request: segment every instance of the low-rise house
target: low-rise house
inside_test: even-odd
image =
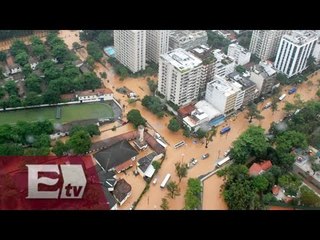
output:
[[[91,90],[79,92],[75,95],[77,96],[80,102],[86,102],[99,101],[103,101],[112,100],[113,98],[113,92],[111,89],[107,88],[103,88],[99,89]]]
[[[35,57],[30,57],[29,59],[29,63],[32,70],[34,71],[39,63],[39,60]]]
[[[113,195],[120,205],[120,206],[130,197],[132,188],[130,184],[125,181],[124,179],[120,179],[117,183],[113,192]]]
[[[249,175],[252,176],[257,176],[263,173],[268,170],[272,167],[272,164],[270,160],[268,160],[258,163],[253,163],[251,167],[249,169]]]
[[[94,155],[95,159],[99,162],[100,166],[106,171],[115,171],[119,173],[133,166],[135,160],[138,153],[130,144],[128,141],[124,140],[121,141],[116,143],[111,146],[110,147],[95,154]]]
[[[73,65],[74,65],[79,68],[84,64],[81,60],[75,60],[77,61],[73,61]]]
[[[20,65],[16,64],[13,64],[9,66],[9,69],[11,74],[15,74],[21,72],[22,72],[22,67],[21,69]]]
[[[81,65],[79,69],[80,69],[80,72],[84,74],[84,73],[88,73],[92,71],[91,70],[88,64],[86,63],[85,63]]]
[[[152,152],[144,157],[140,158],[137,163],[138,168],[137,170],[142,177],[144,177],[151,178],[155,172],[155,168],[153,167],[152,162],[160,159],[163,155],[164,154],[159,154],[159,156],[156,152]]]

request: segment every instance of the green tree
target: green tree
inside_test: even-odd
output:
[[[52,151],[56,156],[61,157],[59,156],[64,156],[69,150],[68,146],[62,142],[63,141],[58,140],[52,150]]]
[[[173,199],[175,198],[175,197],[180,195],[180,189],[178,185],[175,181],[171,181],[167,184],[168,196]]]
[[[11,97],[10,95],[8,102],[7,101],[8,107],[20,107],[22,105],[21,102],[20,98],[16,95],[12,95]]]
[[[317,96],[320,97],[320,89],[318,89],[316,93]]]
[[[220,49],[229,45],[230,44],[230,40],[227,39],[215,32],[212,32],[212,30],[208,30],[207,32],[208,38],[208,42],[207,42],[210,47],[216,48],[220,48]]]
[[[6,82],[4,86],[4,88],[10,96],[13,95],[18,95],[18,89],[16,83],[12,80],[10,80]]]
[[[154,168],[156,170],[160,169],[161,165],[160,162],[156,161],[154,161],[153,160],[152,165]]]
[[[149,109],[151,112],[155,114],[159,117],[163,117],[164,114],[163,109],[164,111],[164,106],[158,97],[154,96],[150,96],[146,95],[141,101],[142,105]]]
[[[83,89],[89,89],[91,90],[102,87],[101,86],[101,81],[96,75],[94,72],[89,72],[91,73],[87,73],[83,74],[80,80],[82,88]]]
[[[61,99],[60,96],[60,92],[56,90],[54,90],[48,89],[45,93],[43,97],[43,98],[44,103],[50,104],[59,103]]]
[[[236,68],[236,71],[240,73],[242,73],[246,72],[246,71],[245,67],[244,67],[240,65],[239,64]]]
[[[276,76],[276,78],[280,83],[284,85],[289,83],[289,80],[286,75],[282,73],[278,73]]]
[[[23,41],[19,40],[15,40],[11,46],[10,49],[11,54],[14,56],[15,56],[21,52],[23,52],[21,51],[27,52],[27,48]]]
[[[133,109],[129,111],[127,115],[127,118],[129,122],[133,123],[134,127],[136,128],[140,125],[146,126],[146,120],[141,116],[140,111],[136,109]]]
[[[248,106],[248,111],[246,117],[248,120],[249,118],[249,123],[251,123],[254,118],[258,120],[261,120],[265,118],[259,113],[261,112],[257,109],[257,105],[253,103],[250,103]]]
[[[169,203],[167,199],[166,198],[162,198],[161,200],[162,202],[160,206],[162,210],[169,210]]]
[[[75,154],[84,154],[88,152],[91,146],[91,140],[89,134],[85,131],[78,131],[72,136],[70,138],[67,142],[67,146],[71,148]]]
[[[206,137],[206,132],[204,131],[200,128],[196,131],[196,136],[198,139],[202,139],[202,138]]]
[[[301,203],[303,206],[316,207],[320,207],[320,199],[318,195],[317,195],[310,189],[306,186],[302,186],[300,189],[300,197]]]
[[[213,141],[213,137],[216,136],[217,131],[215,127],[213,127],[207,132],[205,138],[206,136],[206,143],[205,148],[209,148],[208,147],[209,142],[212,142]]]
[[[185,199],[185,209],[187,210],[191,210],[196,209],[200,206],[201,202],[201,194],[202,188],[200,180],[195,178],[192,178],[188,179],[188,185],[186,193],[184,197]]]
[[[308,146],[307,140],[305,135],[299,132],[295,131],[287,131],[277,137],[276,140],[276,149],[278,152],[287,153],[291,152],[292,150],[292,148],[298,148],[296,147],[305,148]]]
[[[179,183],[181,182],[182,178],[183,178],[187,177],[188,171],[188,169],[187,164],[182,164],[184,163],[177,162],[175,165],[175,167],[176,173],[179,179]]]
[[[94,67],[95,61],[93,57],[89,55],[86,59],[86,63],[87,62],[89,66]]]
[[[170,130],[174,132],[177,132],[180,128],[179,122],[175,119],[177,118],[172,118],[169,123],[168,128]]]
[[[268,189],[269,185],[269,181],[268,180],[265,176],[261,175],[257,175],[259,176],[254,177],[252,181],[253,187],[260,193],[260,197],[262,201],[263,192],[264,192]]]
[[[5,144],[0,144],[0,156],[22,156],[23,154],[23,148],[20,144],[12,143],[3,143]]]
[[[184,127],[183,135],[188,138],[191,136],[191,133],[188,127],[186,127],[185,129]]]
[[[95,61],[97,61],[101,59],[103,55],[97,43],[93,42],[89,42],[87,45],[87,48],[88,54],[92,56]]]
[[[241,134],[237,140],[233,142],[233,146],[231,149],[230,154],[231,158],[233,158],[235,162],[240,164],[245,163],[248,159],[250,157],[262,158],[266,155],[268,147],[270,146],[264,134],[264,129],[260,127],[256,126],[250,126],[245,132]]]
[[[252,62],[256,64],[260,64],[259,63],[261,60],[259,57],[254,54],[251,54],[250,62]]]
[[[43,104],[43,97],[34,92],[29,92],[24,100],[23,105],[26,106],[38,105]]]
[[[25,64],[22,68],[22,72],[26,77],[30,77],[28,76],[32,73],[33,69],[32,71],[30,64]]]
[[[97,40],[97,41],[101,47],[106,47],[104,46],[112,45],[113,43],[113,39],[111,35],[111,33],[110,35],[107,31],[103,31],[99,33],[96,40]]]
[[[281,176],[280,176],[278,180],[279,185],[284,188],[287,195],[292,195],[296,196],[300,186],[302,182],[299,177],[293,174],[286,174]]]
[[[320,171],[320,164],[314,162],[312,163],[311,164],[311,168],[314,172],[314,174],[313,174],[314,176],[316,172]]]
[[[153,79],[152,81],[149,77],[149,79],[147,79],[147,83],[150,90],[153,95],[157,89],[157,84]]]
[[[107,77],[107,73],[105,72],[101,72],[100,74],[101,78],[106,79]]]
[[[27,90],[28,91],[30,92],[41,93],[41,82],[40,78],[36,75],[35,74],[31,74],[26,78],[25,83]]]
[[[59,62],[64,62],[67,58],[69,54],[68,49],[66,47],[64,43],[60,43],[62,44],[57,44],[53,46],[51,52],[55,58],[57,58]]]
[[[272,96],[271,101],[271,106],[272,114],[274,114],[274,112],[278,110],[278,97],[279,96],[276,95]]]
[[[45,134],[41,134],[41,135],[35,137],[35,140],[33,144],[33,147],[38,148],[46,147],[50,147],[50,138],[49,136]]]
[[[6,61],[7,56],[5,52],[1,51],[0,52],[0,62],[2,62]]]

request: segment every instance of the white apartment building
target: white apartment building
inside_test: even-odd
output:
[[[316,42],[318,38],[315,32],[308,30],[303,31],[294,31],[289,35],[286,34],[282,37],[275,61],[275,68],[284,73],[289,78],[301,72],[307,68],[307,61],[313,52]]]
[[[282,36],[290,32],[289,30],[254,30],[252,34],[251,43],[250,41],[249,51],[253,54],[257,55],[262,61],[267,60],[276,56],[277,52],[280,42]]]
[[[160,56],[159,65],[158,91],[165,96],[166,100],[170,100],[171,101],[179,106],[187,104],[194,100],[198,97],[201,79],[202,61],[198,58],[189,52],[183,49],[179,48],[174,50]]]
[[[118,61],[128,68],[134,73],[145,69],[146,59],[146,30],[114,30],[114,40],[115,56]]]
[[[250,73],[250,80],[255,83],[260,95],[264,95],[270,93],[276,84],[277,83],[276,78],[277,72],[275,68],[273,67],[271,63],[266,61],[264,62],[260,61],[259,65],[255,65],[252,69]]]
[[[230,44],[228,48],[228,51],[227,56],[232,58],[234,59],[236,64],[239,65],[244,65],[250,62],[251,54],[250,52],[243,47],[238,44]]]
[[[206,92],[205,99],[208,102],[219,111],[224,114],[228,115],[232,114],[235,110],[239,109],[242,105],[245,93],[246,92],[241,90],[241,84],[234,82],[230,82],[219,76],[216,76],[214,80],[208,83]]]
[[[182,48],[186,50],[188,50],[197,46],[204,45],[206,45],[208,40],[207,33],[206,31],[202,30],[172,30],[170,31],[169,44],[169,50],[173,50],[178,48]]]
[[[226,55],[219,49],[215,49],[213,52],[214,55],[217,61],[216,61],[214,74],[217,76],[223,77],[233,72],[234,72],[236,66],[235,61]]]
[[[157,63],[159,62],[160,55],[168,52],[169,48],[169,37],[170,31],[168,30],[147,30],[146,33],[146,56],[147,60]]]

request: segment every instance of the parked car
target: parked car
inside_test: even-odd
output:
[[[202,155],[202,158],[203,160],[209,157],[209,153],[205,153],[207,154]]]
[[[157,182],[157,178],[156,177],[153,181],[154,186]]]
[[[196,160],[195,158],[192,162],[193,165],[196,165],[198,162],[197,158]]]

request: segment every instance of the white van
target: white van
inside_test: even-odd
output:
[[[157,178],[156,177],[153,181],[154,186],[157,182]]]

